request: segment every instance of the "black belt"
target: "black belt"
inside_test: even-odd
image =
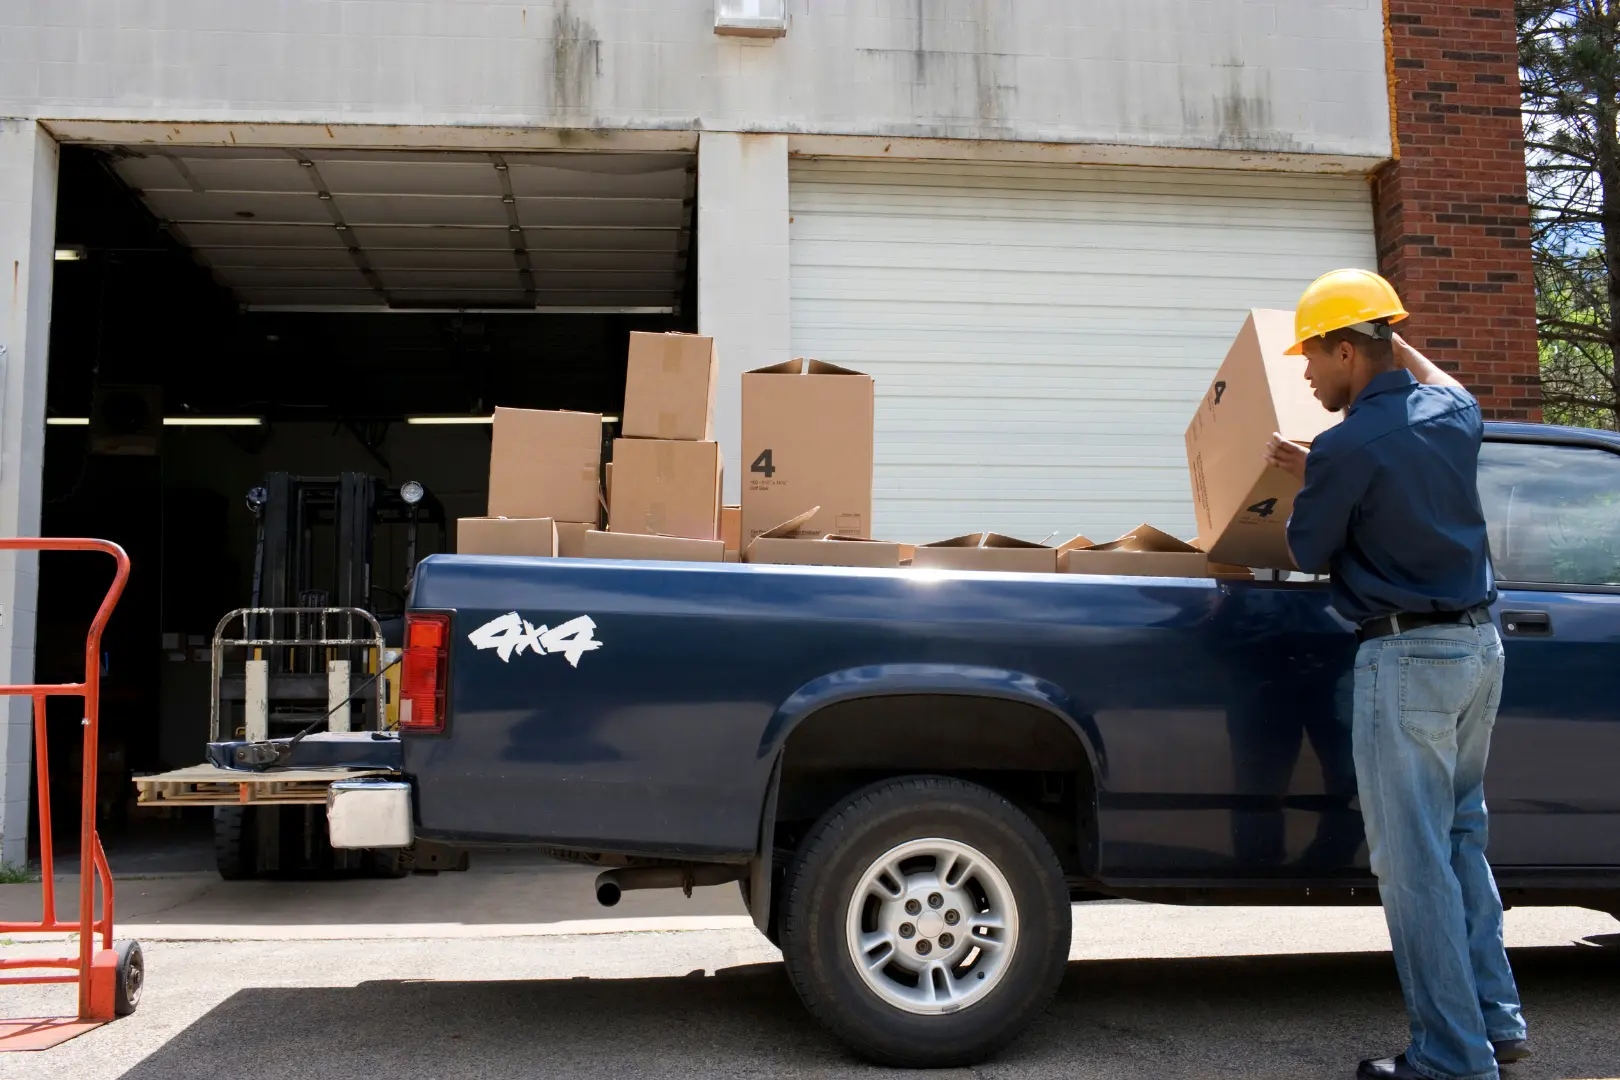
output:
[[[1476,626],[1491,622],[1489,608],[1483,606],[1464,611],[1413,613],[1406,612],[1372,618],[1362,623],[1357,632],[1358,639],[1362,642],[1399,634],[1412,630],[1432,626],[1466,624]]]

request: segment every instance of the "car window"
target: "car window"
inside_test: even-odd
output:
[[[1482,448],[1478,481],[1497,578],[1509,582],[1564,584],[1620,585],[1620,455],[1599,449],[1523,443],[1487,442]]]

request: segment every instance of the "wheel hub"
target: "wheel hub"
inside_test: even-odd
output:
[[[1017,912],[1008,881],[987,857],[968,845],[946,839],[926,839],[901,844],[880,856],[862,877],[850,901],[847,931],[851,958],[866,985],[887,1002],[909,1013],[955,1012],[988,994],[1005,972],[1017,940]]]

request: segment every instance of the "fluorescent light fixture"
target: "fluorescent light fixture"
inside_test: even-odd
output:
[[[263,425],[263,419],[258,417],[241,417],[178,416],[165,418],[163,422],[165,426],[189,427],[258,427]],[[49,426],[89,426],[91,420],[87,417],[48,417],[45,422]]]
[[[218,417],[200,416],[177,416],[175,417],[165,417],[163,422],[165,426],[189,427],[259,427],[265,423],[261,417],[236,416],[222,416]]]
[[[54,250],[54,261],[81,261],[87,258],[87,249],[82,245],[65,245]]]
[[[492,424],[493,416],[450,415],[448,416],[415,416],[406,418],[406,423],[413,425],[469,425]],[[603,424],[619,423],[620,417],[616,415],[602,415]]]

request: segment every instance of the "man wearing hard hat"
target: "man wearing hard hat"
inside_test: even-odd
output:
[[[1304,355],[1304,376],[1325,408],[1346,414],[1306,449],[1275,436],[1267,450],[1268,461],[1304,480],[1286,533],[1296,564],[1305,571],[1331,571],[1330,602],[1358,628],[1352,739],[1355,768],[1372,869],[1376,875],[1412,1029],[1410,1045],[1396,1057],[1361,1062],[1361,1080],[1493,1080],[1500,1064],[1527,1057],[1526,1027],[1503,942],[1502,906],[1486,857],[1487,819],[1482,780],[1503,681],[1503,648],[1488,609],[1496,596],[1475,472],[1484,428],[1474,396],[1390,329],[1408,314],[1388,281],[1368,271],[1340,269],[1313,281],[1298,302],[1294,354]]]

